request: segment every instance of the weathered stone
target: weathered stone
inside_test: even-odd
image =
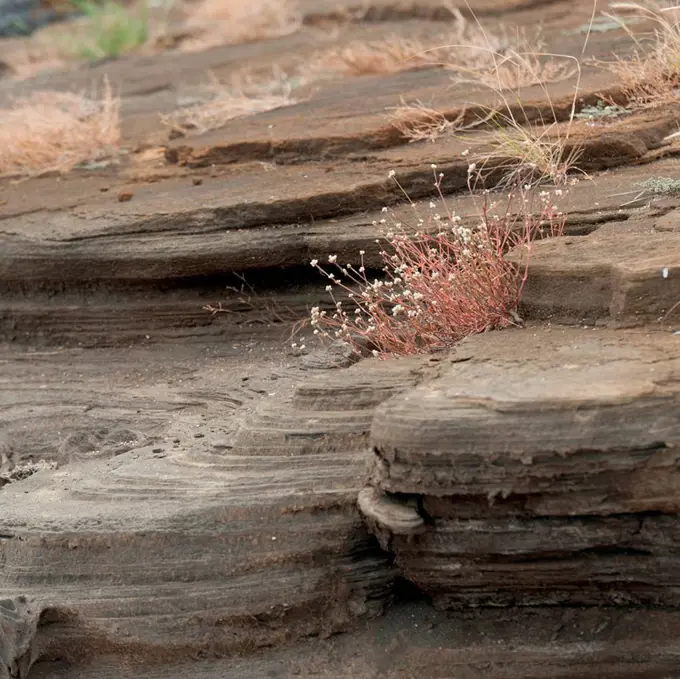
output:
[[[440,606],[629,603],[680,606],[680,582],[677,559],[680,530],[680,367],[675,336],[630,334],[623,345],[615,333],[599,331],[589,333],[536,331],[516,346],[504,357],[501,337],[469,340],[457,362],[438,377],[392,397],[377,408],[370,435],[375,457],[372,487],[361,492],[358,505],[384,546],[394,552],[402,574],[427,592]],[[499,352],[484,357],[485,344]],[[469,351],[470,360],[460,360]]]
[[[613,224],[604,226],[583,238],[568,237],[543,241],[533,245],[529,267],[529,278],[524,290],[522,305],[526,313],[533,317],[593,321],[606,319],[626,324],[638,324],[649,322],[672,323],[678,316],[672,316],[673,306],[680,298],[680,233],[651,231],[647,225],[641,223],[638,229],[624,228]],[[576,292],[566,297],[562,292],[566,287]],[[522,257],[516,256],[518,261],[524,261]]]
[[[381,401],[421,379],[428,360],[405,361],[392,370],[383,360],[318,376],[296,369],[303,382],[294,387],[290,369],[278,370],[275,380],[260,368],[260,379],[241,380],[232,365],[228,380],[240,385],[241,400],[250,389],[262,403],[242,419],[225,444],[222,428],[204,424],[197,433],[193,411],[200,402],[226,419],[225,405],[237,399],[213,357],[175,392],[147,375],[141,391],[152,395],[160,387],[168,404],[174,402],[171,429],[161,428],[167,438],[180,431],[182,443],[157,454],[155,445],[134,445],[127,451],[65,461],[58,471],[44,471],[0,490],[0,529],[7,536],[0,541],[0,560],[3,565],[2,597],[29,595],[37,604],[71,611],[78,616],[78,649],[86,659],[106,648],[123,656],[169,661],[201,653],[235,653],[246,649],[346,629],[355,620],[377,614],[389,598],[393,576],[388,559],[364,527],[354,501],[367,473],[367,439],[373,408]],[[135,404],[128,395],[115,404],[120,414]],[[67,441],[89,441],[87,435],[70,434]],[[149,430],[148,414],[138,424],[140,430]],[[119,371],[123,376],[136,361],[126,355],[127,368]],[[74,637],[64,633],[60,642],[68,647]],[[31,664],[46,656],[38,651],[31,655]]]

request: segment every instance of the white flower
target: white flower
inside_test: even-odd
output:
[[[465,157],[469,155],[469,149],[465,149],[462,153],[461,155]]]
[[[668,267],[664,267],[662,270],[662,276],[664,279],[668,278],[669,274],[669,270]]]
[[[429,202],[429,207],[432,209],[436,208],[436,203],[435,203],[432,201]]]
[[[327,292],[331,292],[332,291],[332,287],[331,285],[327,285],[325,288],[325,289]]]
[[[374,357],[378,357],[379,356],[379,352],[376,350],[372,350],[372,354]]]
[[[336,262],[337,260],[337,255],[330,255],[328,258],[328,262],[332,264]]]
[[[468,174],[472,174],[476,169],[476,163],[470,163],[468,167]]]
[[[396,173],[394,170],[390,170],[389,173],[388,177],[391,178],[395,177]]]
[[[365,251],[364,250],[360,250],[359,252],[360,256],[364,256],[365,255]]]
[[[431,165],[431,169],[435,170],[437,169],[437,165],[433,163]]]
[[[318,261],[317,259],[313,259],[310,261],[310,265],[313,267],[316,267],[318,265]]]

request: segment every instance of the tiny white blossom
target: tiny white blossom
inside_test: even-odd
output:
[[[327,285],[325,288],[325,289],[327,292],[331,292],[332,291],[332,287],[331,285]]]
[[[390,170],[389,173],[389,178],[391,178],[395,177],[396,173],[394,170]]]
[[[462,153],[461,155],[465,157],[469,155],[470,150],[469,149],[465,149]]]
[[[360,256],[364,256],[365,255],[365,251],[364,250],[360,250],[359,252]]]
[[[381,210],[381,212],[386,213],[388,212],[388,209],[385,205]]]
[[[664,267],[662,270],[662,277],[665,279],[669,277],[669,271],[668,267]]]
[[[437,169],[437,165],[433,163],[431,165],[431,169],[435,170]]]
[[[328,262],[332,264],[336,262],[337,260],[337,255],[330,255],[328,258]]]
[[[313,267],[316,267],[318,265],[318,261],[317,259],[313,259],[310,261],[310,265]]]

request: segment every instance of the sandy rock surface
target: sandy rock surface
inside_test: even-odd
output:
[[[408,39],[438,46],[450,42],[455,13],[430,0],[300,1],[298,27],[281,35],[189,52],[179,42],[170,48],[20,77],[8,70],[0,80],[0,107],[32,92],[89,90],[107,77],[122,100],[122,154],[59,174],[0,178],[0,679],[352,677],[529,679],[675,676],[678,667],[679,595],[680,284],[679,193],[649,189],[646,180],[677,177],[678,104],[672,103],[605,118],[572,118],[572,113],[603,99],[627,103],[611,74],[585,61],[575,101],[573,79],[524,88],[503,107],[487,86],[453,81],[451,71],[433,63],[356,77],[338,70],[312,78],[304,68],[322,53],[370,41]],[[581,149],[580,170],[560,192],[558,207],[566,215],[565,236],[533,243],[516,327],[471,337],[444,353],[389,360],[353,355],[342,343],[320,348],[308,325],[310,307],[334,308],[310,259],[362,262],[379,276],[383,206],[395,222],[414,218],[403,191],[423,210],[436,195],[432,163],[443,176],[441,190],[465,227],[478,224],[481,201],[502,201],[504,191],[469,192],[470,149],[491,148],[481,117],[501,109]],[[597,30],[584,47],[584,32],[593,11],[591,1],[484,0],[473,4],[480,23],[533,30],[540,22],[549,51],[596,58],[629,53],[634,44],[624,30]],[[225,82],[244,73],[267,79],[278,68],[292,89],[289,105],[241,116],[208,131],[171,132],[160,118],[202,98],[210,73]],[[464,134],[411,143],[388,117],[403,103],[419,102],[471,127]],[[508,158],[496,157],[486,167],[490,186],[502,178]],[[522,266],[528,253],[516,250],[508,256]],[[13,39],[1,57],[9,61],[18,44]]]

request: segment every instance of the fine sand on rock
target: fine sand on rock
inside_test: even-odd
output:
[[[675,676],[680,666],[680,460],[680,200],[677,132],[680,106],[672,101],[606,117],[600,102],[629,104],[619,81],[592,61],[635,48],[627,32],[611,25],[584,36],[594,8],[590,0],[487,0],[471,3],[483,26],[532,32],[541,23],[546,50],[583,59],[577,98],[574,78],[522,88],[506,98],[436,63],[402,64],[388,73],[354,76],[340,68],[319,72],[318,64],[358,43],[446,45],[461,18],[477,26],[465,2],[455,11],[431,0],[301,0],[298,27],[285,35],[191,52],[175,47],[19,78],[8,69],[0,81],[0,107],[40,90],[91,91],[107,78],[121,99],[121,153],[77,167],[69,173],[0,178],[0,679],[262,678],[277,677],[472,679],[661,679]],[[442,353],[384,360],[337,343],[320,348],[309,328],[310,308],[334,309],[311,259],[366,265],[371,277],[380,275],[382,218],[412,224],[417,211],[436,198],[435,173],[442,173],[441,191],[464,227],[476,228],[483,205],[503,205],[508,158],[499,153],[478,168],[494,191],[469,191],[472,160],[493,149],[492,113],[502,129],[510,117],[580,152],[578,169],[562,187],[546,187],[565,217],[565,234],[508,254],[528,274],[514,327],[473,336]],[[235,117],[215,129],[172,131],[161,118],[204,100],[211,74],[220,81],[290,88],[287,105]],[[443,130],[455,122],[467,130],[416,143],[392,124],[393,111],[406,103],[432,107]]]

